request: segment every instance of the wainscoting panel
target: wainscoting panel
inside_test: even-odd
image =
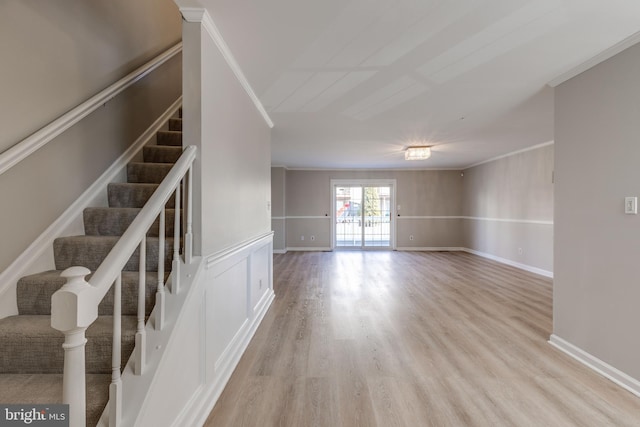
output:
[[[216,272],[212,269],[206,272],[205,276],[208,284],[205,295],[206,301],[206,340],[207,354],[206,361],[208,382],[213,379],[213,375],[218,367],[219,360],[225,350],[233,340],[237,333],[241,333],[246,326],[247,320],[247,308],[249,279],[248,270],[248,259],[244,258],[221,272]]]
[[[253,252],[250,257],[250,273],[249,294],[248,299],[250,302],[248,309],[248,317],[253,317],[257,310],[258,310],[259,304],[265,294],[269,290],[270,276],[270,270],[269,262],[271,258],[270,253],[270,247],[266,245]]]
[[[271,232],[205,258],[205,266],[202,276],[195,286],[203,289],[205,312],[203,318],[205,349],[204,356],[204,373],[201,386],[194,392],[193,396],[180,415],[171,425],[175,426],[192,425],[201,425],[212,409],[259,325],[274,299],[272,266],[273,246],[273,233]]]

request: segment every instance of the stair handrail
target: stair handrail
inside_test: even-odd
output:
[[[95,291],[92,295],[92,303],[97,306],[102,300],[121,271],[138,246],[141,239],[148,231],[169,199],[178,184],[190,169],[196,156],[196,146],[187,146],[167,175],[109,253],[88,282],[94,287]]]
[[[118,425],[121,408],[120,353],[120,291],[122,270],[138,247],[142,248],[140,273],[144,271],[145,259],[144,250],[147,232],[159,216],[160,249],[164,247],[164,213],[166,204],[175,191],[176,202],[174,219],[178,217],[181,182],[185,188],[184,207],[187,216],[183,250],[185,264],[190,264],[192,251],[191,208],[191,176],[197,148],[193,146],[188,146],[141,210],[114,246],[88,282],[83,278],[91,272],[85,267],[70,267],[61,274],[67,278],[67,283],[53,294],[51,308],[51,326],[65,334],[63,347],[65,352],[63,378],[63,403],[69,404],[69,413],[72,427],[85,425],[86,406],[85,385],[85,330],[98,318],[98,306],[113,285],[115,291],[114,304],[114,318],[113,379],[110,388],[110,425]],[[164,315],[164,258],[161,249],[158,271],[158,291],[155,312],[155,329],[161,329]],[[144,349],[138,349],[136,373],[141,374],[140,365],[144,363]],[[177,292],[177,261],[174,257],[172,292]],[[177,221],[173,231],[180,230]]]
[[[119,80],[51,122],[29,136],[7,149],[0,154],[0,175],[4,173],[71,127],[114,98],[126,89],[149,74],[182,51],[182,41],[175,45],[149,61]]]

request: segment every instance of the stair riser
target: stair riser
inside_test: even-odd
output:
[[[173,165],[165,163],[131,163],[127,165],[127,181],[130,183],[147,183],[160,184],[169,172]]]
[[[51,296],[65,283],[65,279],[59,276],[59,271],[48,274],[40,274],[24,277],[17,284],[17,303],[19,315],[49,315],[51,311]],[[122,314],[135,316],[137,313],[138,281],[136,272],[124,272],[122,287]],[[155,303],[155,295],[157,288],[157,274],[153,272],[146,272],[145,316],[149,315]],[[98,315],[113,315],[113,287],[98,306]],[[91,276],[86,278],[89,280]]]
[[[160,146],[145,146],[143,149],[143,158],[145,162],[156,163],[175,163],[178,159],[182,153],[182,147]]]
[[[135,208],[142,208],[158,186],[157,184],[141,184],[119,183],[112,183],[108,185],[108,203],[110,207]],[[175,193],[170,196],[165,208],[175,208]]]
[[[64,357],[62,346],[64,340],[63,336],[43,340],[29,339],[29,349],[25,350],[16,344],[3,339],[3,343],[16,351],[2,352],[0,359],[0,371],[4,373],[39,374],[48,374],[63,373]],[[111,373],[111,338],[107,339],[88,341],[86,347],[86,372],[91,374],[102,373]],[[135,340],[131,339],[122,343],[122,360],[127,360],[134,348]],[[25,352],[32,352],[39,355],[38,360],[32,360],[24,357]]]
[[[130,209],[120,210],[109,208],[87,208],[83,214],[85,234],[96,236],[121,236],[126,230],[139,212],[139,210]],[[167,209],[165,212],[165,236],[173,236],[174,232],[175,216],[175,209]],[[156,219],[146,235],[152,237],[159,237],[159,219]]]
[[[59,238],[54,241],[54,258],[56,270],[64,270],[73,266],[83,266],[93,271],[99,267],[118,240],[118,237],[106,236],[78,236],[74,237],[69,237]],[[158,267],[158,238],[148,237],[146,251],[146,271],[157,271]],[[165,270],[170,269],[173,250],[173,238],[167,238],[165,241]],[[122,270],[129,271],[138,271],[139,267],[139,249],[138,247],[132,256]]]
[[[170,131],[182,131],[182,119],[178,118],[171,118],[173,119],[169,119],[169,121],[168,126]]]
[[[168,131],[159,131],[156,136],[156,141],[157,145],[178,146],[182,146],[182,132]]]
[[[29,336],[10,332],[4,334],[0,351],[0,372],[9,373],[35,374],[40,373],[49,374],[62,373],[64,364],[64,352],[62,346],[65,337],[59,332],[49,327],[49,331],[40,330]],[[112,328],[101,330],[97,336],[92,333],[95,329],[92,325],[86,332],[87,340],[85,358],[86,372],[93,374],[111,372],[112,336]],[[134,348],[135,340],[135,318],[123,317],[122,342],[122,363],[124,366]],[[97,321],[104,321],[103,317]]]

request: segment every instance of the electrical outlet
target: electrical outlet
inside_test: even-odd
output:
[[[315,236],[313,235],[311,235],[310,238],[311,241],[315,241]]]
[[[637,214],[637,197],[625,197],[625,214]]]
[[[523,248],[518,248],[518,254],[521,255],[523,254]]]
[[[300,238],[301,241],[304,241],[305,239],[303,234]]]
[[[409,238],[410,241],[413,241],[414,240],[414,236],[412,235],[410,235]]]

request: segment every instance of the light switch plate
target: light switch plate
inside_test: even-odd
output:
[[[625,214],[637,214],[637,197],[625,197]]]

